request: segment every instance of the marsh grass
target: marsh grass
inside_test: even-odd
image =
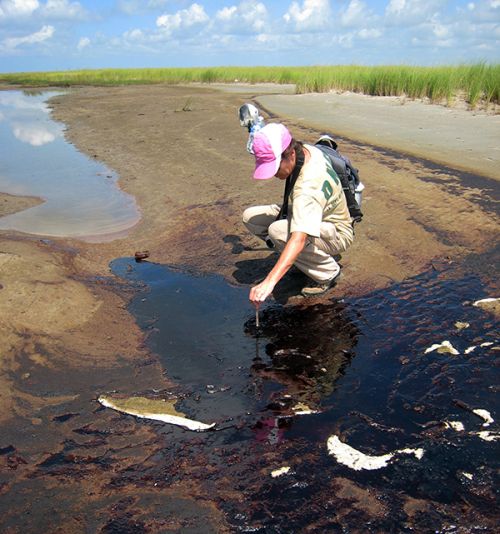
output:
[[[278,67],[227,67],[193,68],[125,69],[109,69],[54,72],[39,72],[0,74],[0,83],[34,87],[43,86],[117,85],[165,83],[169,84],[202,83],[228,83],[241,82],[253,84],[260,83],[294,84],[298,93],[338,91],[349,91],[378,96],[405,96],[412,99],[428,99],[433,102],[446,102],[450,104],[457,98],[463,97],[473,109],[479,104],[499,104],[500,64],[488,64],[483,62],[469,65],[430,67],[396,66],[380,66],[374,67],[354,66]]]

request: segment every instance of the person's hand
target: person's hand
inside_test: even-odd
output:
[[[293,264],[305,246],[307,239],[307,234],[303,232],[292,232],[290,237],[285,246],[276,264],[266,277],[263,282],[253,287],[250,292],[249,299],[257,309],[266,299],[272,292],[275,286],[281,279]]]
[[[253,305],[258,309],[259,307],[273,291],[275,284],[265,280],[257,285],[251,288],[249,298]]]

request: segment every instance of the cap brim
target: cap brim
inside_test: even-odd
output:
[[[270,161],[272,162],[262,163],[256,166],[253,177],[256,179],[269,179],[275,176],[277,170],[276,165],[276,161]],[[278,167],[279,169],[279,164]]]

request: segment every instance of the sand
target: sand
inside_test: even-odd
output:
[[[462,105],[451,106],[433,105],[398,97],[372,97],[351,93],[331,94],[281,95],[265,95],[258,98],[259,103],[277,114],[334,134],[430,160],[448,166],[500,180],[500,115],[484,110],[468,110]]]

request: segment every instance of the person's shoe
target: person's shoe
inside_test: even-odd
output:
[[[340,270],[332,279],[322,282],[317,282],[312,280],[306,286],[302,288],[301,293],[304,297],[310,297],[319,296],[325,293],[335,285],[340,275]]]

